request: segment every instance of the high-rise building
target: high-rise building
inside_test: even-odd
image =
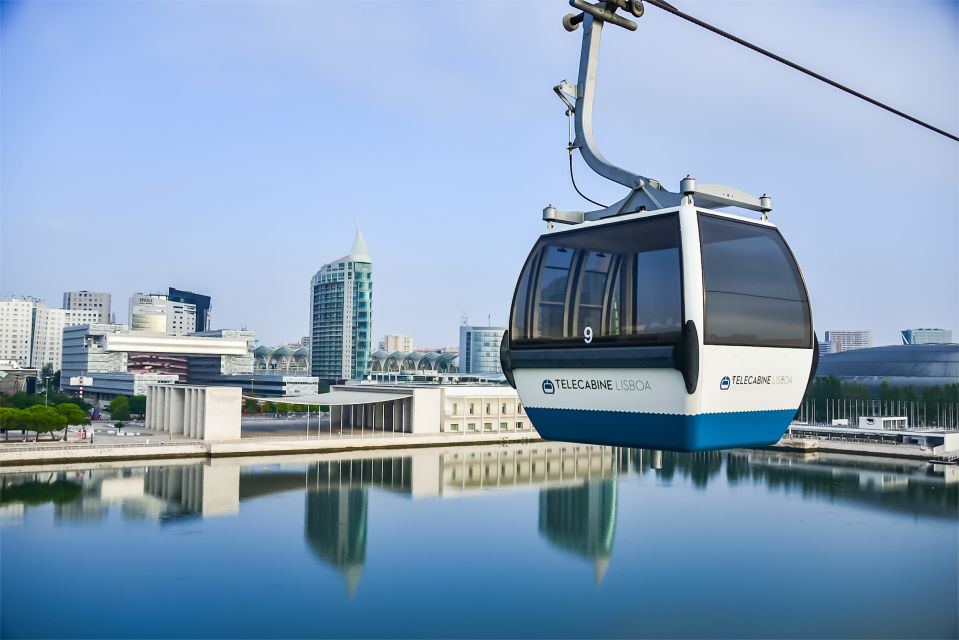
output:
[[[63,331],[65,327],[95,323],[100,316],[100,309],[79,310],[51,309],[39,299],[28,297],[11,297],[0,300],[0,359],[13,361],[23,367],[32,367],[40,370],[45,364],[51,364],[57,371],[61,367]]]
[[[180,290],[170,287],[168,293],[168,299],[174,302],[181,303],[192,304],[195,308],[195,329],[191,330],[196,332],[207,331],[211,331],[211,297],[193,292]]]
[[[461,325],[460,329],[459,352],[459,373],[486,374],[502,374],[499,353],[501,340],[506,329],[503,327],[477,326]]]
[[[358,229],[349,255],[322,266],[311,280],[310,312],[310,327],[311,374],[323,380],[361,379],[369,373],[372,348],[372,261],[361,233]]]
[[[936,328],[913,328],[900,331],[900,335],[902,340],[902,344],[945,344],[952,343],[952,330]]]
[[[148,331],[164,333],[172,335],[184,335],[196,332],[196,305],[170,300],[168,296],[161,294],[148,294],[136,293],[130,298],[129,309],[129,327],[135,331]]]
[[[872,332],[868,330],[827,330],[825,333],[825,342],[830,342],[835,345],[832,352],[836,353],[858,349],[873,347],[873,339]]]
[[[62,350],[64,329],[73,326],[94,324],[98,322],[102,311],[98,309],[82,309],[72,310],[48,308],[44,305],[38,305],[36,310],[31,361],[33,367],[40,369],[47,364],[52,364],[54,371],[62,369]]]
[[[98,292],[82,291],[64,292],[62,309],[73,311],[94,311],[98,312],[98,316],[95,322],[100,323],[106,323],[110,322],[111,305],[111,294]]]
[[[34,324],[36,306],[41,302],[35,298],[25,297],[8,297],[0,300],[0,360],[12,360],[22,367],[31,367],[31,362]]]
[[[412,352],[414,349],[413,344],[413,340],[412,336],[395,335],[392,334],[384,336],[382,343],[382,349],[388,353],[397,352]]]

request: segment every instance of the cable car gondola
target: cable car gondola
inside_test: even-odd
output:
[[[555,88],[575,120],[576,138],[569,149],[579,148],[588,165],[596,172],[631,189],[623,200],[593,213],[564,212],[548,206],[542,214],[549,227],[531,250],[515,289],[509,326],[501,347],[502,367],[541,436],[556,440],[688,451],[776,443],[792,420],[813,372],[818,353],[807,291],[799,266],[780,232],[768,218],[772,202],[723,185],[698,185],[688,176],[675,194],[656,181],[609,164],[595,148],[590,121],[599,43],[603,22],[636,24],[614,13],[617,6],[641,16],[641,3],[624,0],[599,7],[575,0],[570,3],[584,12],[564,18],[567,29],[584,28],[579,84],[574,87],[564,83]],[[761,213],[758,219],[721,210],[728,206]]]

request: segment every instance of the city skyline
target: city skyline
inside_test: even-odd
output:
[[[517,19],[505,21],[486,4],[456,4],[436,13],[423,4],[391,5],[331,32],[320,4],[125,4],[10,3],[3,5],[2,220],[2,293],[37,296],[53,307],[65,291],[88,289],[125,300],[136,291],[165,291],[170,282],[216,299],[216,327],[253,328],[264,344],[282,343],[307,331],[303,281],[339,254],[358,217],[379,262],[376,334],[411,334],[419,343],[454,344],[461,315],[505,326],[518,270],[543,227],[539,213],[548,202],[569,210],[589,207],[572,192],[565,163],[566,119],[549,87],[575,75],[579,41],[559,26],[565,3],[516,4]],[[877,344],[896,344],[903,326],[957,327],[959,278],[956,176],[959,166],[954,144],[650,10],[635,34],[611,32],[604,45],[597,100],[597,136],[610,159],[660,179],[673,190],[688,171],[703,182],[722,182],[774,197],[772,217],[789,241],[809,281],[817,332],[836,326],[872,328]],[[913,2],[905,15],[889,4],[691,3],[693,13],[947,129],[957,130],[956,4]],[[586,195],[608,202],[621,192],[593,176],[577,159],[577,179]],[[40,246],[68,267],[35,268],[35,252]],[[504,105],[479,90],[490,77],[503,84]],[[411,91],[400,97],[380,81],[383,76],[402,78]],[[279,232],[310,239],[307,249],[272,238]],[[442,305],[410,305],[410,297],[441,296]],[[618,118],[624,104],[642,105],[637,118]],[[499,32],[502,46],[488,47],[489,30]],[[901,184],[910,197],[896,199]]]

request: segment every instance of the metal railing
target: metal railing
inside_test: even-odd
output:
[[[831,425],[836,420],[847,420],[850,427],[858,427],[859,417],[906,417],[908,430],[933,429],[959,430],[959,402],[896,401],[860,400],[837,398],[817,402],[815,399],[806,399],[799,408],[794,420],[801,423],[824,425]]]

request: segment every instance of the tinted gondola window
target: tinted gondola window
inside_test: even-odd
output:
[[[795,261],[778,231],[774,228],[700,214],[705,296],[705,339],[706,343],[750,346],[811,347],[811,326],[808,298]]]
[[[514,346],[530,345],[595,344],[632,342],[645,343],[670,342],[678,339],[683,317],[679,226],[676,215],[672,214],[549,235],[542,238],[531,253],[517,287],[512,314],[511,339]]]

